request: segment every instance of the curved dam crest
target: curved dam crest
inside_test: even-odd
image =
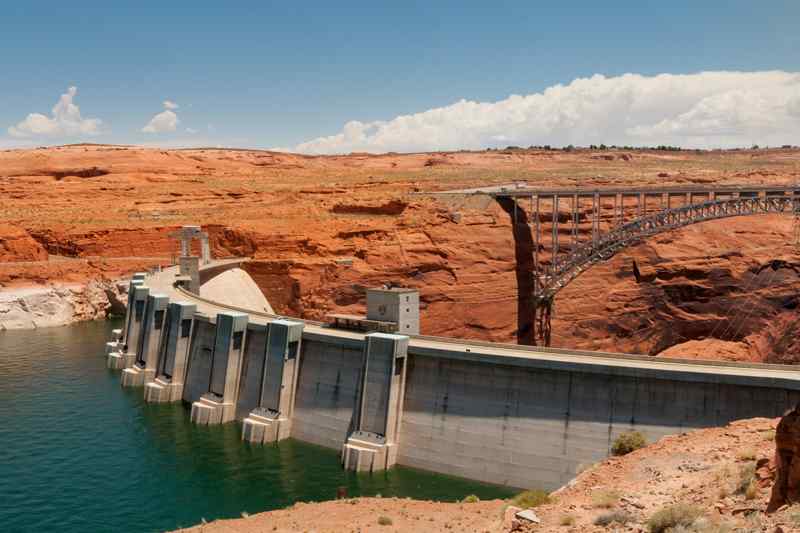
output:
[[[149,274],[137,274],[131,282],[125,325],[107,345],[108,366],[123,370],[122,385],[144,387],[144,398],[152,402],[182,401],[192,404],[191,419],[200,425],[242,421],[242,438],[255,443],[272,443],[289,437],[339,451],[344,468],[360,471],[379,471],[397,464],[511,487],[555,489],[570,481],[582,466],[606,458],[614,439],[623,431],[640,430],[649,441],[694,428],[717,426],[742,418],[778,416],[800,400],[800,373],[790,368],[771,365],[700,362],[434,338],[415,334],[368,333],[332,328],[318,323],[278,317],[272,313],[213,301],[201,289],[213,276],[237,266],[245,260],[209,261],[187,276],[180,266]],[[397,313],[413,306],[413,293],[389,289],[385,306],[397,305]],[[184,287],[193,279],[202,281],[199,296]]]

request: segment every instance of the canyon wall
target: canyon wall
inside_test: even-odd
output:
[[[168,235],[182,224],[204,224],[216,257],[247,256],[254,258],[245,267],[279,314],[322,320],[329,313],[363,313],[365,287],[391,282],[420,289],[423,333],[498,341],[516,340],[518,324],[515,244],[509,214],[489,199],[438,201],[417,192],[521,181],[536,186],[700,185],[710,183],[795,183],[800,177],[800,150],[707,152],[607,151],[599,155],[588,150],[570,152],[526,150],[432,154],[398,154],[316,157],[243,150],[166,150],[96,146],[75,146],[35,150],[0,151],[0,194],[10,200],[0,219],[0,289],[112,279],[170,261],[179,248]],[[792,338],[798,284],[790,216],[751,216],[704,223],[649,239],[590,269],[557,295],[551,343],[555,346],[683,356],[792,362],[800,357]]]

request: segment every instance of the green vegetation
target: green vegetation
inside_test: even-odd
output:
[[[598,516],[594,521],[594,524],[600,526],[607,526],[616,523],[624,525],[631,521],[631,516],[626,512],[619,510],[615,510]]]
[[[619,500],[621,495],[616,490],[600,490],[593,492],[592,497],[593,506],[596,508],[600,508],[609,509],[615,506]]]
[[[462,503],[476,503],[480,501],[480,499],[477,495],[473,494],[471,494],[462,499]]]
[[[643,434],[637,431],[631,431],[619,435],[612,445],[612,450],[613,455],[620,456],[625,455],[631,452],[644,447],[648,444]]]
[[[696,520],[702,516],[703,512],[701,508],[690,504],[679,503],[662,508],[651,516],[647,521],[647,527],[651,533],[664,533],[673,528],[681,527],[686,528],[690,527]]]
[[[755,485],[755,468],[756,466],[754,462],[750,462],[741,467],[739,473],[739,478],[736,492],[740,494],[746,494],[750,491],[757,491],[757,487],[751,489],[751,485]]]
[[[511,505],[525,509],[532,508],[551,502],[550,498],[547,492],[537,489],[525,491],[515,496],[511,501]]]
[[[787,513],[787,517],[791,525],[795,527],[800,528],[800,505],[794,505],[788,509]]]
[[[564,526],[571,526],[575,524],[576,520],[575,516],[571,514],[565,514],[560,516],[559,521],[559,525]]]
[[[756,458],[756,452],[752,449],[742,449],[737,454],[737,461],[754,461]]]

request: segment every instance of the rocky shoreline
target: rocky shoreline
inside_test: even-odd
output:
[[[0,331],[31,329],[69,325],[80,321],[104,319],[110,315],[124,313],[127,297],[127,286],[122,281],[108,281],[92,280],[87,283],[59,284],[40,286],[0,288]]]

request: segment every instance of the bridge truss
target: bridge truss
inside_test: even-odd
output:
[[[551,325],[554,298],[558,292],[592,265],[610,258],[620,250],[648,237],[695,223],[735,216],[780,213],[794,214],[794,244],[800,248],[800,186],[785,187],[756,185],[752,186],[574,189],[537,189],[516,185],[442,192],[436,195],[485,195],[494,199],[512,218],[517,262],[518,306],[518,340],[519,344],[550,345]]]

